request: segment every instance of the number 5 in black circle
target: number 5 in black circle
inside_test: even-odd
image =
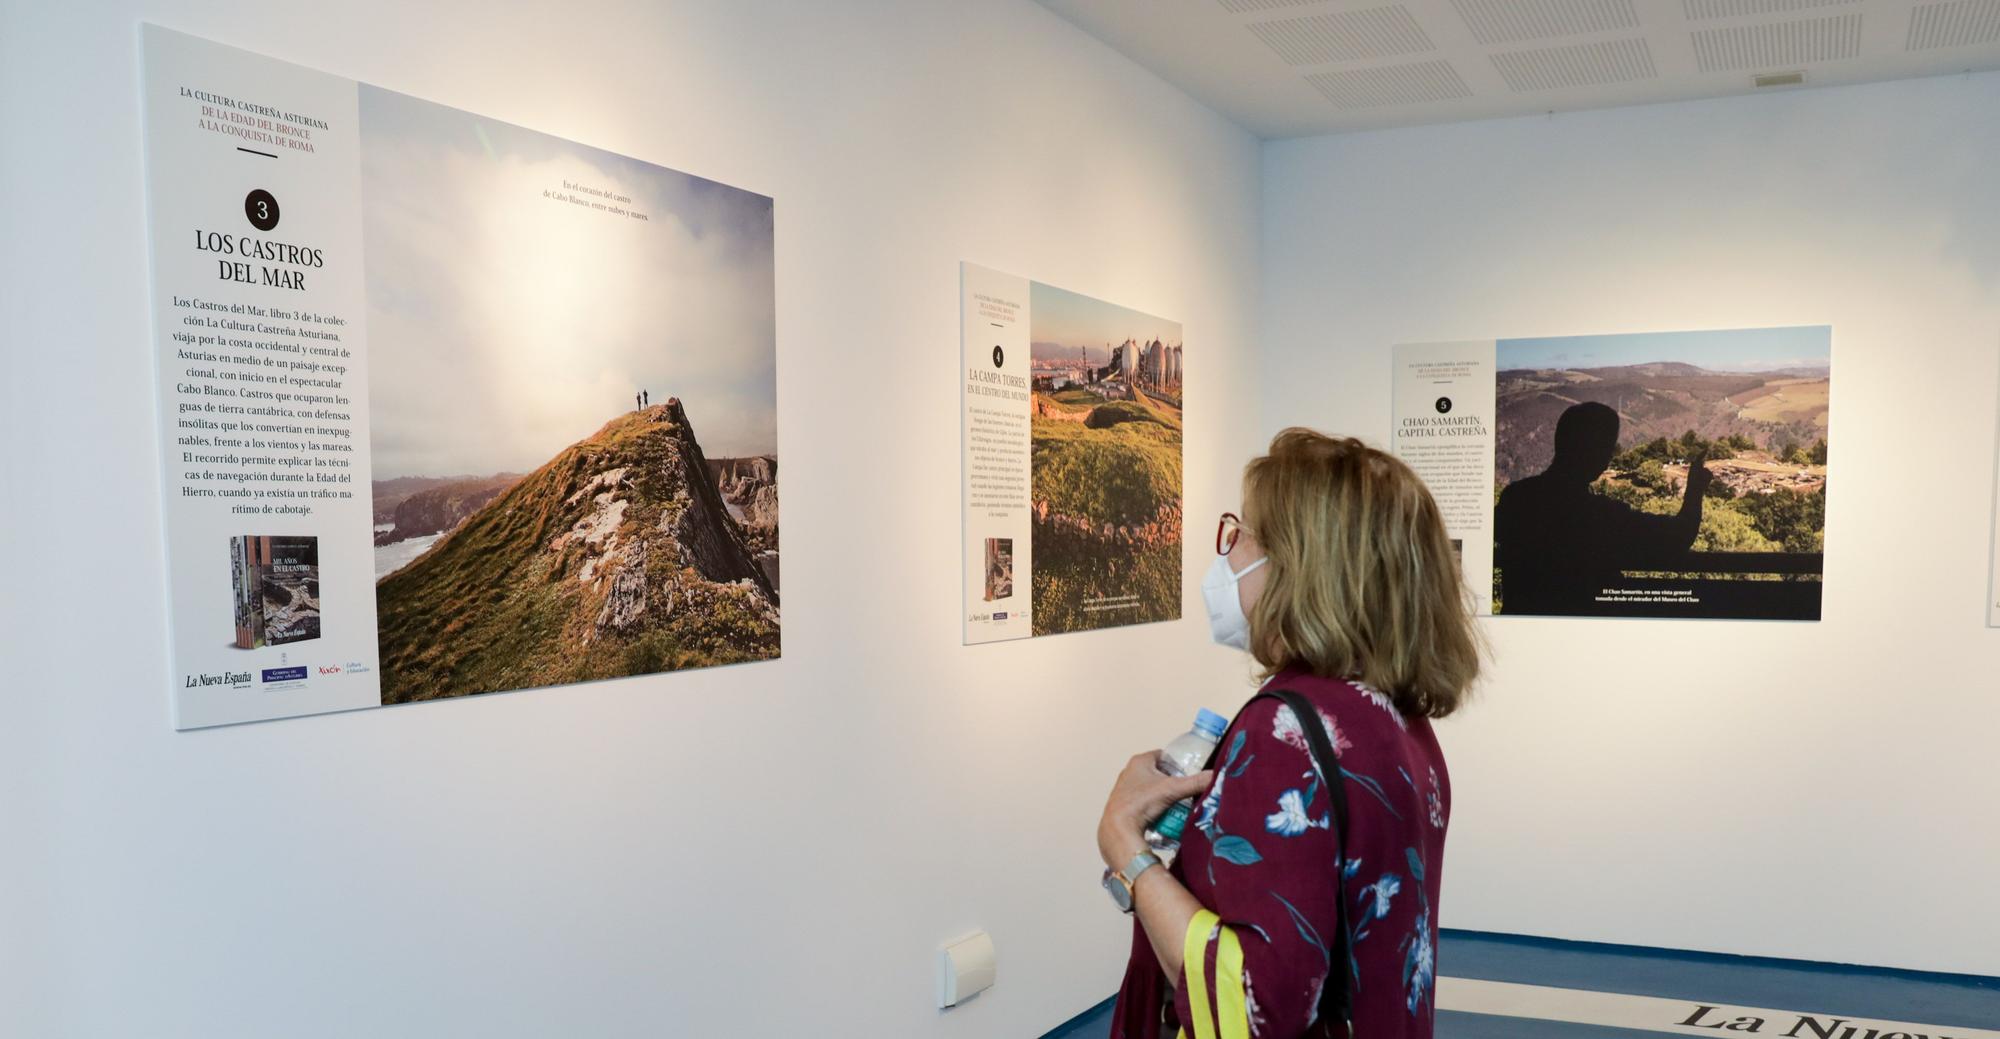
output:
[[[244,203],[245,214],[250,223],[259,230],[268,232],[276,226],[280,217],[280,209],[274,196],[266,190],[259,188],[251,191],[246,197]]]

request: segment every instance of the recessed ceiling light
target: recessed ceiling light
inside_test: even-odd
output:
[[[1753,76],[1753,85],[1758,88],[1789,86],[1801,85],[1804,81],[1805,75],[1803,71],[1791,71],[1787,72],[1761,74]]]

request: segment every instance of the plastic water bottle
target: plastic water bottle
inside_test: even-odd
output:
[[[1228,719],[1203,707],[1199,709],[1192,729],[1169,742],[1163,750],[1159,762],[1160,770],[1167,775],[1184,776],[1199,772],[1214,751],[1227,727]],[[1158,851],[1177,849],[1195,800],[1191,797],[1173,804],[1144,834],[1149,845]]]

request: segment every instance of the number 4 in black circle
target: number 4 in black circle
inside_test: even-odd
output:
[[[277,224],[281,215],[278,204],[274,196],[266,190],[259,188],[251,191],[246,197],[244,203],[244,211],[249,222],[260,231],[271,231]]]

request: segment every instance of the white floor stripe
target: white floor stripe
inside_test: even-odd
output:
[[[1916,1024],[1801,1011],[1743,1007],[1724,1004],[1446,977],[1438,978],[1437,1009],[1537,1019],[1689,1035],[1755,1034],[1793,1039],[2000,1039],[2000,1031]]]

